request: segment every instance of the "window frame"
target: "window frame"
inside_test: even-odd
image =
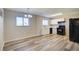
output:
[[[48,26],[49,25],[49,21],[48,19],[44,19],[43,18],[42,23],[43,26]],[[46,20],[48,23],[47,25],[44,24],[44,22],[43,24],[44,20]]]
[[[28,20],[28,25],[24,25],[24,18],[26,18],[28,17],[16,16],[16,25],[17,27],[25,27],[30,26],[29,17]],[[21,25],[19,26],[17,24],[17,17],[22,17],[22,26]]]
[[[24,18],[28,18],[26,17],[24,17],[23,20],[23,26],[30,26],[29,17],[28,20],[28,25],[24,25]]]

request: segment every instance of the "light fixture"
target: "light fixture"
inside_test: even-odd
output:
[[[52,16],[59,16],[64,14],[62,13],[58,13],[51,15]]]
[[[31,17],[33,16],[29,14],[28,17],[32,18]]]
[[[24,17],[27,17],[27,14],[25,14]]]
[[[24,15],[25,16],[23,17],[32,18],[32,16],[29,11],[31,9],[27,8],[26,12],[28,12]]]

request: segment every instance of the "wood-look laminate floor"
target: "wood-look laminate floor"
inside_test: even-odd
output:
[[[79,49],[79,44],[71,42],[68,40],[68,37],[59,35],[45,35],[45,36],[31,37],[33,38],[24,39],[16,41],[5,43],[4,48],[3,50],[6,51],[78,51]]]

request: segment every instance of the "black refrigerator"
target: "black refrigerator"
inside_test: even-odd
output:
[[[79,18],[73,18],[69,19],[69,37],[70,41],[72,41],[78,43],[79,43]]]

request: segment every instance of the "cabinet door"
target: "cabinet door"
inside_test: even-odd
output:
[[[74,29],[75,27],[74,32],[74,40],[75,42],[79,42],[79,20],[75,21],[77,22],[74,22]]]
[[[73,18],[75,19],[70,19],[70,23],[69,28],[70,28],[69,30],[70,34],[69,32],[69,38],[71,41],[79,43],[79,18]]]

